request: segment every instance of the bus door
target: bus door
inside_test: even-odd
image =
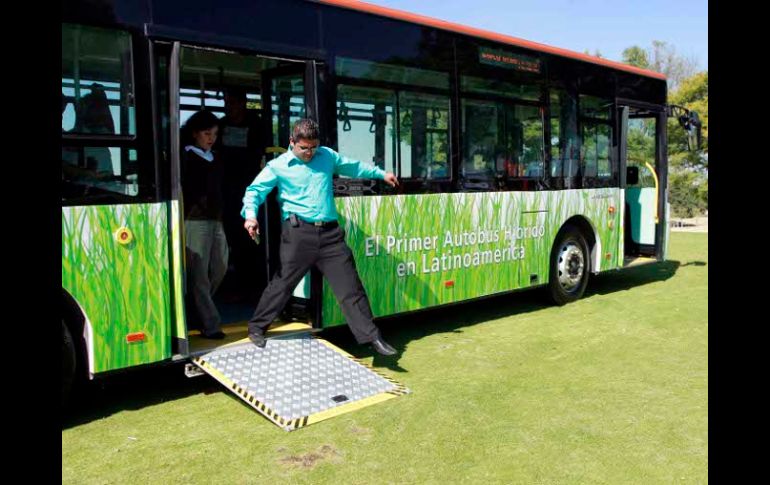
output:
[[[318,114],[318,72],[321,67],[320,63],[313,61],[307,61],[293,65],[282,66],[262,72],[263,118],[269,120],[267,137],[272,141],[272,146],[266,149],[266,161],[278,157],[288,149],[292,128],[295,122],[302,118],[310,118],[320,122]],[[264,233],[268,252],[268,271],[271,278],[280,267],[279,247],[280,243],[281,215],[276,192],[270,194],[265,204],[267,223]],[[311,319],[315,312],[311,310],[311,294],[317,292],[311,291],[311,280],[320,285],[320,276],[314,272],[305,276],[295,289],[286,309],[285,316],[307,320]],[[322,126],[322,139],[324,131]]]
[[[184,260],[184,242],[183,213],[180,178],[179,153],[179,80],[180,42],[152,41],[150,45],[150,68],[152,92],[153,134],[155,141],[155,156],[158,163],[157,171],[159,190],[168,201],[169,253],[169,290],[171,306],[171,354],[187,354],[189,350],[185,313]]]
[[[254,160],[262,168],[265,162],[283,152],[288,145],[289,131],[292,123],[304,116],[317,118],[316,75],[318,65],[315,61],[292,60],[186,45],[176,42],[157,41],[153,45],[155,49],[156,93],[156,107],[163,133],[158,134],[160,150],[167,151],[172,251],[172,288],[175,323],[173,331],[175,353],[188,354],[190,350],[188,342],[188,316],[185,310],[185,269],[184,210],[182,197],[180,155],[180,128],[195,110],[204,109],[210,110],[220,117],[224,115],[223,92],[231,85],[246,87],[248,91],[247,103],[250,110],[256,109],[262,111],[262,138],[266,143],[264,160]],[[266,255],[265,283],[277,271],[279,263],[280,214],[274,191],[264,206],[260,222],[262,235],[260,252]],[[300,286],[303,291],[297,293],[304,298],[309,298],[309,282],[303,282]]]
[[[665,145],[666,114],[663,108],[635,103],[619,103],[619,117],[621,140],[620,150],[621,168],[621,188],[625,188],[624,251],[627,263],[642,258],[662,260],[665,256],[668,213],[667,196],[667,163],[666,154],[662,149]]]

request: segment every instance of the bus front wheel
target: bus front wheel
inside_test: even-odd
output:
[[[76,354],[74,342],[66,323],[62,319],[62,402],[62,406],[65,406],[70,395],[76,374]]]
[[[563,305],[579,299],[583,294],[588,282],[589,264],[587,243],[581,232],[575,226],[565,226],[560,232],[552,249],[551,256],[548,292],[551,301],[558,305]]]

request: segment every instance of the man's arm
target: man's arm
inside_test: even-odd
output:
[[[340,154],[333,150],[328,149],[334,160],[335,173],[355,178],[364,178],[384,180],[387,183],[392,186],[398,185],[398,181],[394,174],[385,171],[372,164],[351,159]]]
[[[271,167],[268,164],[257,176],[251,184],[246,189],[243,201],[243,207],[240,215],[246,220],[244,226],[251,236],[254,237],[254,232],[259,233],[258,224],[256,219],[258,207],[263,203],[267,196],[277,184],[277,178]]]

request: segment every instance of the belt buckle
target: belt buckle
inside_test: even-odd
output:
[[[313,224],[318,227],[322,227],[324,226],[324,222],[320,221],[314,221],[314,223]]]

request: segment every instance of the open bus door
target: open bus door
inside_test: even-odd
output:
[[[272,140],[272,146],[266,148],[266,162],[287,151],[292,128],[295,122],[302,118],[311,118],[320,123],[318,112],[318,73],[321,66],[318,61],[307,61],[262,71],[263,117],[270,132],[265,134],[268,140]],[[315,317],[320,311],[320,289],[321,275],[313,270],[303,278],[295,289],[284,313],[285,318],[296,318],[306,321],[320,321]],[[279,256],[281,216],[276,191],[273,191],[265,202],[265,212],[267,216],[267,223],[263,230],[268,252],[268,272],[271,279],[281,264]]]
[[[190,77],[191,62],[195,62],[195,73],[219,70],[220,84],[210,79],[205,83],[209,91],[224,88],[222,70],[217,64],[203,65],[216,55],[226,64],[225,77],[230,70],[240,71],[252,69],[255,63],[247,60],[261,59],[264,63],[283,64],[278,66],[251,72],[248,76],[259,80],[260,100],[264,123],[265,160],[254,162],[262,164],[286,150],[292,124],[303,116],[317,118],[316,82],[318,63],[314,61],[297,61],[224,51],[174,42],[157,41],[153,43],[154,57],[153,66],[157,83],[154,104],[160,133],[156,137],[161,155],[167,162],[167,174],[170,202],[169,206],[171,257],[171,291],[173,304],[172,345],[174,354],[189,355],[197,349],[198,344],[192,345],[189,339],[188,316],[185,311],[185,249],[179,137],[182,123],[182,111],[189,108],[189,95],[180,92],[188,83],[183,85],[183,80]],[[267,256],[266,260],[268,279],[279,269],[280,212],[274,191],[261,210],[260,226]],[[295,292],[307,319],[314,313],[309,310],[310,286],[308,277]],[[204,97],[210,97],[201,80],[201,108],[204,108]],[[205,101],[205,109],[211,109]]]
[[[668,198],[667,171],[667,155],[662,148],[666,146],[666,113],[663,107],[631,102],[619,102],[620,144],[620,158],[621,188],[625,189],[624,228],[624,253],[626,266],[640,263],[664,260],[667,244]]]
[[[161,163],[158,169],[159,181],[166,184],[169,200],[169,249],[170,297],[172,313],[171,330],[171,344],[172,354],[185,355],[189,352],[189,347],[185,311],[185,294],[184,281],[185,267],[182,194],[179,155],[179,108],[180,104],[179,91],[179,75],[181,44],[177,42],[152,41],[151,46],[151,83],[154,88],[152,95],[152,109],[155,120],[154,130],[156,157]]]

